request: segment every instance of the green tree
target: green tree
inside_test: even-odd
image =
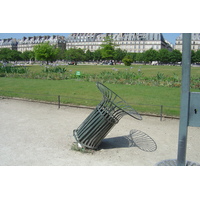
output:
[[[117,61],[122,61],[122,59],[126,56],[127,52],[126,50],[121,50],[120,48],[116,48],[118,49],[114,50],[114,55],[113,59]]]
[[[136,61],[141,62],[145,61],[144,60],[144,53],[137,53],[136,57]]]
[[[169,52],[170,62],[172,62],[174,64],[178,62],[181,62],[182,58],[182,55],[180,51],[175,49],[176,50],[174,50],[171,52]]]
[[[85,54],[83,50],[79,48],[80,49],[71,48],[70,49],[66,51],[66,58],[67,60],[76,62],[80,61],[84,61],[85,57]]]
[[[65,60],[66,58],[66,49],[64,49],[58,48],[58,52],[57,59],[60,60]]]
[[[133,61],[133,60],[130,55],[126,55],[122,60],[122,61],[126,66],[130,66]]]
[[[130,52],[126,54],[130,55],[134,63],[135,61],[136,63],[136,59],[137,53],[134,53]]]
[[[58,55],[59,51],[56,47],[49,44],[49,42],[41,44],[39,44],[33,47],[35,48],[33,49],[35,54],[36,59],[42,61],[46,61],[48,66],[49,61],[50,62],[52,62],[56,60]]]
[[[166,49],[160,49],[158,52],[158,60],[162,63],[166,63],[170,62],[170,54],[168,50]]]
[[[99,50],[94,51],[93,55],[93,59],[96,61],[100,61],[102,59],[101,50],[102,49],[97,49]]]
[[[195,63],[196,61],[195,55],[196,53],[193,49],[191,52],[191,63]]]
[[[35,55],[33,51],[25,51],[22,53],[22,57],[24,61],[29,61],[34,60],[35,56]]]
[[[195,53],[195,61],[196,63],[200,63],[200,50],[197,50]]]
[[[11,61],[18,61],[22,60],[22,52],[16,50],[12,50],[11,53]]]
[[[8,62],[11,61],[12,57],[12,50],[8,48],[3,48],[1,49],[0,50],[0,60],[4,62]]]
[[[92,61],[94,56],[93,55],[94,53],[89,50],[87,50],[85,54],[85,61]]]
[[[152,62],[153,61],[157,61],[158,59],[158,51],[155,50],[151,48],[151,49],[148,50],[144,52],[144,59],[145,63]]]
[[[115,55],[115,47],[116,45],[114,43],[112,38],[108,37],[107,36],[103,42],[103,44],[99,45],[102,47],[101,52],[102,58],[105,60],[113,60]]]

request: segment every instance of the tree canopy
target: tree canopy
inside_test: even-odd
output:
[[[200,50],[198,50],[195,52],[194,59],[195,63],[200,63]]]
[[[35,55],[33,51],[24,51],[22,54],[22,56],[23,60],[28,61],[33,60],[35,57]]]
[[[59,52],[58,48],[56,48],[56,47],[49,44],[49,42],[41,44],[39,44],[35,46],[34,47],[34,51],[36,59],[42,61],[46,61],[48,66],[49,61],[50,62],[52,62],[56,60]]]
[[[83,61],[85,58],[84,50],[80,49],[81,48],[76,49],[74,48],[70,48],[70,49],[66,51],[66,59],[70,61],[78,62],[79,61]]]
[[[143,58],[146,63],[154,61],[157,61],[158,59],[158,51],[157,51],[153,49],[150,49],[146,51],[145,50]]]
[[[12,50],[11,50],[7,48],[4,48],[0,49],[0,60],[2,60],[4,62],[10,61],[11,59],[11,55],[10,54]]]
[[[114,43],[112,38],[108,37],[107,36],[103,42],[103,44],[99,45],[102,47],[101,52],[102,58],[105,60],[113,60],[115,55],[115,47],[116,45]]]
[[[171,52],[170,53],[169,57],[171,62],[174,63],[181,62],[182,58],[182,55],[180,51],[178,50],[174,50]]]
[[[99,49],[95,51],[94,51],[93,55],[93,59],[96,61],[100,61],[102,58],[101,54],[101,50]]]
[[[94,56],[93,54],[95,54],[89,50],[87,50],[85,54],[85,61],[92,61]]]
[[[162,64],[166,64],[169,63],[174,64],[182,61],[182,53],[178,50],[169,51],[166,49],[161,49],[158,51],[151,49],[141,53],[132,52],[128,52],[119,48],[116,48],[116,46],[111,38],[107,37],[104,42],[101,46],[103,48],[93,51],[89,50],[85,51],[82,49],[78,49],[72,48],[68,50],[64,49],[56,48],[56,46],[53,46],[48,43],[39,44],[34,46],[33,51],[24,51],[23,53],[19,51],[8,49],[10,48],[0,48],[0,61],[5,62],[14,61],[29,61],[35,59],[39,61],[46,61],[47,63],[52,62],[58,60],[66,60],[74,62],[83,61],[95,61],[110,60],[114,60],[120,62],[125,58],[125,60],[132,60],[132,62],[150,63],[153,61],[158,61]],[[194,51],[193,49],[191,52],[191,63],[200,63],[200,50]]]
[[[0,60],[4,61],[2,62],[17,61],[22,60],[22,53],[16,50],[12,50],[8,48],[3,48],[1,49],[0,50]]]
[[[169,58],[170,52],[166,49],[160,49],[158,52],[158,60],[162,63],[169,63],[170,61],[170,56]]]
[[[134,60],[130,57],[132,56],[127,54],[123,59],[122,61],[126,66],[130,66],[133,61]]]
[[[122,50],[119,48],[118,48],[114,51],[114,55],[113,59],[117,61],[120,61],[126,56],[127,52],[126,50]]]

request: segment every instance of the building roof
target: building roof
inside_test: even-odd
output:
[[[163,36],[162,33],[71,33],[66,39],[67,42],[79,42],[98,41],[103,41],[105,37],[109,36],[110,37],[114,40],[117,41],[132,41],[151,40],[156,40],[160,41],[160,40],[164,42],[165,41]]]

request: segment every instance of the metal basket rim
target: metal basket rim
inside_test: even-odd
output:
[[[108,90],[114,94],[124,102],[125,104],[126,105],[132,109],[135,113],[134,115],[130,113],[124,109],[121,108],[113,102],[112,103],[121,110],[130,116],[136,119],[141,120],[142,120],[142,118],[140,114],[131,106],[122,98],[113,91],[107,87],[103,84],[99,82],[96,82],[96,85],[99,90],[103,95],[104,97],[106,96],[103,92],[99,87],[99,85],[103,86],[104,88]]]

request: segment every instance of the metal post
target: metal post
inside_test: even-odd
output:
[[[58,109],[60,109],[60,95],[58,95]]]
[[[190,78],[191,58],[191,33],[184,33],[183,36],[183,43],[182,62],[182,80],[181,99],[181,110],[180,114],[179,131],[178,147],[177,164],[179,166],[185,166],[186,164],[186,154],[187,140],[188,122],[189,116],[189,112],[190,84]]]
[[[162,117],[163,109],[163,105],[161,105],[160,116],[160,121],[162,121]]]

